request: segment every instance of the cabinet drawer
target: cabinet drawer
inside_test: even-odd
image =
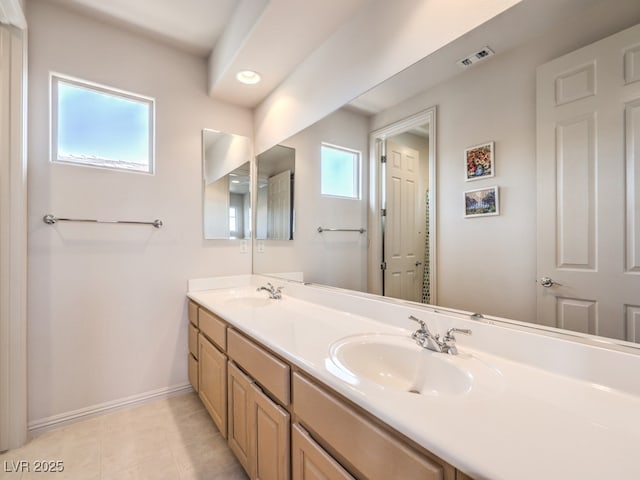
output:
[[[200,307],[198,315],[198,319],[200,331],[221,349],[222,351],[226,351],[226,325],[220,318],[208,311]]]
[[[188,316],[190,323],[198,327],[198,304],[189,299],[188,304]]]
[[[292,480],[312,480],[319,479],[342,480],[354,480],[354,478],[334,459],[315,442],[313,440],[306,431],[297,424],[292,426],[292,451],[291,455],[292,469]]]
[[[194,325],[190,323],[188,333],[188,342],[189,350],[190,354],[194,356],[197,361],[198,357],[198,329]]]
[[[190,384],[191,384],[197,393],[199,389],[198,368],[198,361],[193,355],[189,354],[188,357],[188,376]]]
[[[228,334],[228,355],[247,372],[255,380],[285,406],[289,404],[290,400],[290,367],[254,343],[239,334],[233,330],[229,329]]]
[[[334,456],[351,469],[356,476],[374,480],[386,480],[394,478],[414,478],[424,480],[441,480],[455,478],[455,470],[446,463],[437,463],[435,459],[427,458],[401,442],[384,429],[371,421],[357,411],[318,387],[295,372],[293,376],[293,390],[294,412],[301,421]]]

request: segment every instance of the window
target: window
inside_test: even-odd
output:
[[[154,99],[148,98],[71,78],[51,74],[51,161],[147,173],[154,174]]]
[[[360,152],[341,147],[326,144],[322,144],[321,149],[321,195],[358,199],[360,194]]]

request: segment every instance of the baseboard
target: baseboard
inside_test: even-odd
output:
[[[193,391],[192,385],[186,384],[163,388],[124,398],[64,413],[29,422],[28,427],[30,436],[35,436],[44,432],[73,423],[102,415],[125,408],[144,404],[156,400],[169,397],[188,392]]]

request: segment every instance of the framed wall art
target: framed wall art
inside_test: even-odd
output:
[[[484,178],[493,177],[495,168],[494,161],[494,142],[489,142],[465,149],[465,177],[466,181],[478,180]]]
[[[464,192],[465,212],[464,217],[467,218],[486,216],[499,215],[499,190],[498,185],[484,188],[471,190]]]

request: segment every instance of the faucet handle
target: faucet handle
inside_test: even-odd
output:
[[[447,332],[445,338],[448,339],[455,339],[454,335],[452,334],[457,333],[461,333],[467,335],[472,335],[472,331],[470,329],[450,328]]]
[[[421,331],[422,330],[426,330],[426,324],[423,320],[419,319],[412,315],[411,314],[408,318],[418,323],[419,323]]]

